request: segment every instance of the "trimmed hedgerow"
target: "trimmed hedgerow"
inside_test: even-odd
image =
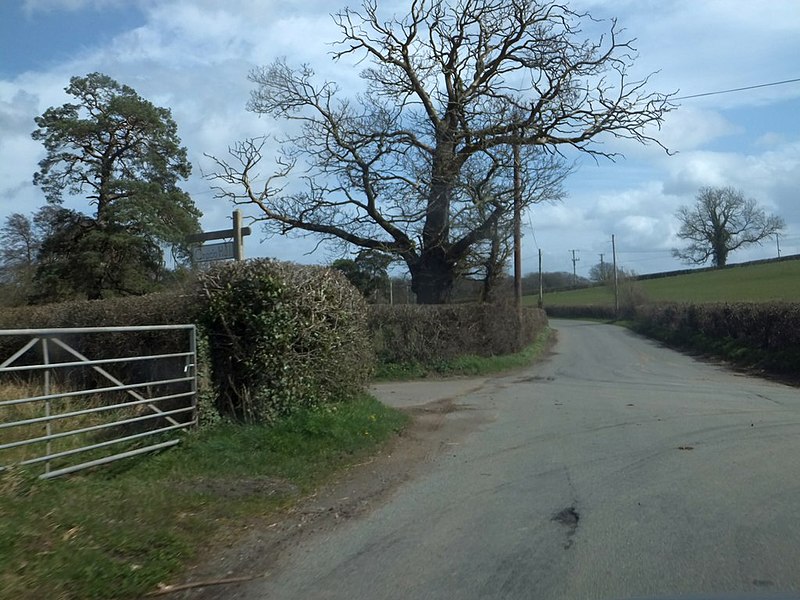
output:
[[[366,326],[366,302],[338,271],[266,260],[255,260],[242,263],[220,264],[202,273],[186,294],[163,294],[16,308],[0,311],[0,329],[47,328],[197,323],[199,336],[202,406],[214,396],[216,408],[224,415],[242,421],[270,421],[297,408],[346,398],[363,389],[374,367],[374,356]],[[91,357],[119,357],[168,352],[185,351],[185,334],[173,332],[140,332],[58,336],[80,352]],[[144,363],[118,363],[106,369],[129,382],[151,380],[153,373],[136,372]],[[103,382],[103,377],[88,368],[69,372],[70,380],[85,387]],[[20,339],[0,338],[0,356],[9,356],[20,347]],[[57,362],[70,358],[57,348],[51,348],[51,361]],[[151,361],[145,367],[173,371],[175,366]],[[40,362],[35,348],[22,361]]]
[[[193,297],[186,295],[162,293],[147,295],[89,301],[73,301],[54,304],[0,309],[0,329],[36,329],[188,324],[194,323],[196,308]],[[189,345],[189,333],[185,330],[152,331],[85,333],[59,333],[57,338],[79,353],[91,359],[106,359],[187,352]],[[102,365],[102,371],[128,384],[169,380],[182,376],[187,359],[181,355],[157,360],[134,360]],[[52,369],[50,376],[52,383],[66,390],[106,388],[110,385],[109,379],[95,368],[76,366]],[[0,361],[9,357],[22,348],[31,337],[17,336],[0,336]],[[158,396],[187,392],[187,383],[173,383],[148,385],[148,395]],[[49,343],[48,360],[52,363],[76,361],[76,357],[56,343]],[[41,344],[37,344],[16,360],[14,365],[41,364],[43,360]],[[42,371],[36,370],[6,375],[9,380],[21,379],[30,382],[41,381]],[[163,410],[178,409],[188,405],[189,398],[179,397],[161,401],[159,405]],[[111,404],[131,399],[124,392],[103,394],[103,398]],[[204,398],[210,393],[209,382],[201,376],[198,382],[200,398]],[[131,425],[132,428],[154,426],[156,421]],[[202,335],[198,335],[198,349],[203,350]],[[202,374],[202,352],[199,359]],[[189,418],[188,413],[177,418]]]
[[[8,308],[0,310],[0,329],[23,329],[187,324],[194,323],[197,308],[192,297],[178,294],[159,293],[150,295],[87,301],[72,301],[54,304]],[[163,331],[159,332],[140,332],[60,335],[59,338],[80,352],[90,357],[122,357],[152,354],[152,348],[157,347],[165,353],[186,351],[187,339],[185,332]],[[0,337],[0,356],[9,356],[27,340],[16,337]],[[50,361],[57,363],[71,358],[56,346],[50,347]],[[22,364],[41,361],[38,348],[34,348],[15,364]],[[86,370],[85,375],[90,378],[94,377],[92,370]]]
[[[546,306],[545,309],[548,317],[555,318],[596,319],[611,320],[615,319],[615,312],[613,307],[602,305],[577,305],[573,306],[565,305],[559,305],[555,306]]]
[[[694,304],[665,304],[640,307],[637,311],[635,322],[637,328],[644,333],[672,344],[722,356],[739,364],[758,367],[774,372],[795,374],[800,372],[800,303],[772,303]]]
[[[546,315],[540,309],[527,307],[523,310],[523,321],[521,329],[518,323],[516,311],[512,304],[459,304],[455,305],[370,305],[369,326],[378,359],[381,363],[432,365],[464,355],[493,356],[513,353],[530,344],[547,324]]]
[[[218,265],[201,274],[197,287],[204,304],[198,320],[208,335],[213,379],[217,393],[217,406],[222,414],[241,421],[270,421],[295,409],[347,398],[364,387],[374,368],[374,356],[366,325],[367,304],[361,295],[340,272],[322,267],[304,266],[265,259]]]

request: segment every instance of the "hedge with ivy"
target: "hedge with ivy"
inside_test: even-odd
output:
[[[198,284],[199,304],[203,307],[197,318],[208,336],[212,372],[217,395],[217,406],[221,413],[242,421],[269,421],[298,407],[314,405],[344,398],[363,389],[372,374],[374,363],[373,349],[367,331],[367,306],[363,297],[339,271],[315,266],[304,266],[264,259],[220,265],[201,274]]]
[[[203,356],[200,361],[205,406],[213,398],[220,415],[242,421],[269,421],[298,407],[344,399],[363,389],[374,368],[374,354],[367,330],[367,307],[363,298],[339,271],[262,259],[236,263],[223,263],[201,273],[196,283],[181,293],[152,295],[15,308],[0,311],[0,329],[149,325],[198,323],[198,346]],[[161,353],[186,351],[185,335],[173,332],[84,335],[73,334],[65,337],[68,344],[89,357],[118,357],[152,354],[155,347]],[[88,368],[69,374],[80,385],[88,387],[104,384],[103,378]],[[0,356],[11,356],[23,342],[12,338],[0,338]],[[128,381],[153,379],[146,373],[119,373]],[[69,357],[59,357],[55,348],[50,360],[59,361]],[[40,362],[34,351],[27,358],[28,362]],[[114,368],[121,371],[126,363],[118,363]]]

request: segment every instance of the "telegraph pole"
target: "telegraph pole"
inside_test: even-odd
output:
[[[521,253],[521,203],[522,203],[520,151],[518,143],[514,143],[513,148],[514,168],[513,172],[514,180],[514,281],[515,301],[519,324],[522,325],[522,276]]]
[[[540,248],[538,251],[539,281],[538,306],[538,307],[543,309],[543,282],[542,259],[542,251]]]
[[[576,253],[579,250],[573,249],[569,251],[572,253],[573,273],[573,285],[577,285],[576,264],[580,259],[581,258],[576,258]]]
[[[614,309],[615,317],[618,317],[619,311],[619,300],[618,279],[618,275],[616,257],[615,237],[612,233],[612,242],[613,264],[614,295]]]

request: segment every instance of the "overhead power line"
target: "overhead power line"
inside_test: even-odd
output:
[[[794,78],[785,80],[761,84],[736,88],[727,89],[683,96],[674,98],[672,100],[682,100],[708,96],[730,93],[780,85],[798,82],[800,82],[800,78]]]

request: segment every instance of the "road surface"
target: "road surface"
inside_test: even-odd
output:
[[[800,590],[800,390],[740,375],[674,352],[617,327],[583,322],[553,321],[559,340],[550,358],[527,371],[458,387],[461,394],[448,420],[480,414],[482,424],[440,453],[418,476],[398,488],[386,502],[366,514],[286,549],[266,577],[228,589],[225,597],[250,599],[449,599],[534,598],[538,600],[608,599],[736,592],[758,595]]]

